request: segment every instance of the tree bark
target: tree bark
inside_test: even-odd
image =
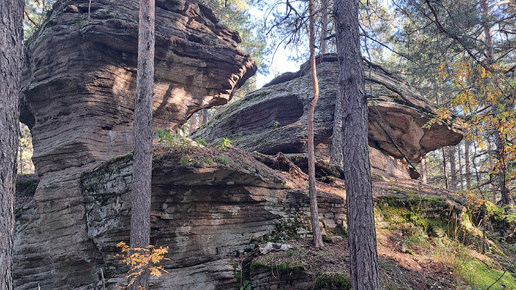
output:
[[[330,155],[330,164],[342,167],[343,165],[342,146],[343,148],[342,139],[342,103],[337,94],[335,104],[334,117],[333,130],[332,141],[332,145]]]
[[[327,53],[327,44],[328,40],[326,39],[327,35],[328,23],[328,1],[330,0],[321,0],[321,22],[320,43],[320,49],[319,47],[320,54],[324,54]]]
[[[450,146],[447,151],[448,155],[448,159],[450,164],[450,189],[453,190],[457,190],[457,173],[455,153],[456,150],[454,146]]]
[[[379,277],[377,248],[374,218],[370,167],[368,145],[368,108],[365,93],[364,79],[359,41],[358,6],[358,0],[336,0],[334,4],[334,14],[336,30],[337,52],[339,60],[339,85],[338,97],[341,101],[342,111],[342,151],[345,162],[343,167],[345,177],[348,229],[348,240],[350,256],[350,270],[353,289],[381,289]]]
[[[449,181],[447,169],[446,152],[445,147],[442,147],[441,150],[442,154],[442,158],[443,174],[444,179],[445,183],[445,188],[448,189],[449,189]]]
[[[13,251],[15,219],[13,210],[17,167],[16,161],[18,146],[19,127],[18,123],[19,115],[18,103],[21,92],[21,72],[23,60],[23,19],[24,1],[18,0],[5,0],[0,2],[0,128],[0,244],[0,289],[5,290],[13,289],[12,273]]]
[[[319,222],[316,185],[315,168],[314,129],[314,114],[319,95],[319,88],[316,69],[315,56],[315,40],[314,21],[315,23],[314,14],[314,0],[309,0],[309,18],[310,16],[309,31],[310,59],[313,90],[313,98],[308,105],[307,116],[308,145],[307,152],[308,164],[309,188],[311,222],[314,246],[318,249],[324,247]]]
[[[148,246],[150,241],[150,219],[151,197],[152,159],[152,139],[153,135],[152,120],[153,83],[154,79],[154,54],[155,40],[154,33],[155,11],[155,0],[140,0],[138,47],[137,82],[135,108],[134,135],[135,141],[133,171],[133,189],[131,195],[131,205],[132,209],[131,220],[131,229],[130,242],[131,248],[144,248]],[[148,273],[145,273],[132,288],[135,289],[140,286],[148,290],[149,278]]]
[[[465,143],[464,157],[465,169],[466,189],[469,190],[471,190],[471,178],[470,159],[470,140],[469,142],[466,138]]]
[[[461,144],[463,143],[459,143],[457,147],[456,146],[457,152],[458,169],[457,171],[458,189],[463,190],[464,190],[464,186],[463,185],[464,183],[462,171],[463,165],[462,167],[461,148]]]

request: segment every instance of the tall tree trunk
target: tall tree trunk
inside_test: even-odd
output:
[[[497,170],[497,185],[500,191],[502,204],[507,205],[514,205],[514,201],[512,195],[511,195],[507,185],[507,169],[505,149],[504,143],[500,134],[501,120],[497,117],[498,115],[499,104],[492,102],[492,114],[498,119],[494,131],[494,135],[496,148]],[[484,32],[485,42],[487,49],[487,56],[488,64],[491,68],[494,61],[494,46],[492,38],[492,32],[490,28],[490,22],[486,21],[484,25]],[[481,6],[485,18],[489,20],[490,14],[490,9],[488,0],[481,0]]]
[[[343,113],[342,110],[342,101],[337,94],[335,103],[332,140],[332,145],[330,155],[330,163],[333,165],[343,167],[343,159],[342,146],[343,148],[342,139],[343,141],[342,134],[343,127],[342,120]]]
[[[336,31],[337,51],[340,67],[339,71],[338,96],[341,101],[342,111],[342,146],[343,158],[345,162],[343,167],[345,179],[348,229],[348,240],[350,256],[350,271],[353,289],[381,289],[379,277],[377,245],[374,218],[370,164],[368,146],[368,110],[365,89],[359,39],[358,8],[359,0],[336,0],[334,4],[334,14]]]
[[[328,23],[328,1],[330,0],[321,0],[321,23],[320,44],[320,54],[324,54],[327,53],[327,44],[328,40],[326,39],[327,35]]]
[[[152,118],[153,85],[154,77],[154,55],[155,39],[154,34],[155,12],[155,0],[140,0],[138,48],[137,83],[135,105],[134,135],[135,141],[133,172],[133,189],[131,195],[131,205],[132,209],[131,218],[131,231],[130,240],[131,248],[144,248],[148,246],[150,242],[150,220],[151,198],[152,158],[152,139],[153,135]],[[140,286],[147,290],[149,283],[149,274],[148,271],[134,285],[133,290]]]
[[[448,189],[449,189],[449,181],[447,169],[446,152],[445,147],[442,147],[441,150],[442,154],[442,158],[443,174],[444,179],[445,183],[445,188]]]
[[[420,164],[421,180],[421,181],[423,184],[427,184],[428,181],[427,174],[426,158],[423,157]]]
[[[469,140],[467,139],[466,138],[465,143],[464,157],[465,163],[465,170],[466,188],[467,190],[471,190],[471,178],[470,159],[470,146],[471,144]]]
[[[454,146],[450,146],[447,151],[448,155],[448,159],[450,164],[450,189],[453,190],[457,190],[457,172],[456,163],[455,152],[456,150]]]
[[[464,188],[463,183],[464,185],[463,179],[462,168],[463,168],[462,164],[461,151],[461,144],[463,143],[459,143],[457,147],[456,146],[457,154],[458,168],[457,172],[458,188],[456,189],[464,190]]]
[[[0,4],[0,137],[0,254],[0,290],[13,290],[12,272],[14,231],[15,221],[13,208],[14,202],[16,171],[16,158],[18,147],[19,114],[18,103],[21,92],[21,71],[23,60],[23,27],[22,23],[23,19],[24,1],[18,0],[2,0]]]
[[[313,98],[308,106],[307,115],[308,145],[307,151],[309,180],[309,190],[310,204],[311,222],[314,246],[318,249],[324,247],[319,222],[316,185],[315,170],[314,127],[314,114],[319,95],[319,88],[316,69],[315,56],[315,42],[314,21],[315,23],[314,14],[314,0],[310,0],[309,3],[310,22],[309,27],[309,31],[310,59],[312,79],[313,89]]]

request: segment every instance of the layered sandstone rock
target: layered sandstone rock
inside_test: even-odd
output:
[[[366,83],[366,94],[369,100],[369,142],[372,162],[372,166],[384,174],[402,178],[409,178],[408,162],[417,163],[428,152],[444,146],[455,145],[462,139],[462,133],[458,127],[440,121],[427,128],[423,128],[436,114],[436,107],[421,96],[405,82],[396,78],[380,67],[369,63],[364,63]],[[257,151],[268,154],[306,152],[306,108],[313,95],[309,67],[305,63],[298,72],[281,75],[263,88],[249,94],[244,98],[229,105],[195,133],[193,137],[200,136],[209,142],[217,141],[224,137],[231,139],[233,145],[248,151]],[[320,97],[315,110],[314,123],[316,154],[322,157],[328,157],[331,146],[334,108],[337,91],[338,63],[335,55],[325,55],[319,57],[317,66],[320,89]]]
[[[14,278],[17,289],[71,289],[84,286],[100,279],[98,266],[102,259],[102,254],[87,234],[85,200],[78,180],[82,173],[113,157],[132,151],[133,143],[132,125],[136,75],[137,47],[138,1],[88,0],[64,0],[56,2],[41,30],[28,41],[24,80],[24,97],[21,101],[21,120],[31,128],[34,147],[33,160],[40,180],[30,212],[29,222],[18,223],[15,250]],[[154,128],[171,128],[184,122],[195,111],[202,108],[225,103],[231,98],[233,92],[255,72],[256,68],[250,57],[238,48],[239,38],[238,33],[217,24],[217,20],[208,8],[196,2],[181,0],[156,0],[156,43],[154,109]]]
[[[169,273],[151,281],[151,289],[239,289],[239,284],[235,276],[238,266],[236,259],[246,251],[252,250],[258,240],[285,238],[295,235],[309,233],[309,202],[306,190],[297,189],[278,173],[258,162],[251,155],[235,150],[221,150],[191,148],[186,152],[161,155],[155,159],[152,184],[151,237],[152,244],[169,248],[168,260],[161,263]],[[84,191],[86,230],[89,238],[102,255],[95,266],[105,274],[107,289],[115,289],[119,282],[125,282],[123,269],[112,256],[120,251],[114,247],[120,241],[128,241],[130,226],[130,202],[129,197],[132,167],[132,155],[105,163],[82,176],[81,183]],[[318,199],[321,224],[327,230],[342,227],[345,216],[343,195],[335,194],[320,186]]]

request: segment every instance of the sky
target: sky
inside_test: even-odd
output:
[[[277,51],[271,64],[269,68],[269,75],[264,75],[257,71],[257,89],[261,88],[277,76],[283,73],[288,72],[297,72],[301,64],[291,60],[288,60],[288,53],[283,46],[280,46]]]

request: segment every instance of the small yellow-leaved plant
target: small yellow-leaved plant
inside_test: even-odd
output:
[[[120,263],[124,263],[130,267],[127,277],[129,280],[129,284],[125,287],[119,285],[118,289],[126,289],[135,283],[138,278],[139,278],[147,272],[151,275],[159,278],[163,272],[167,272],[162,265],[157,265],[161,260],[171,260],[163,256],[168,253],[168,248],[156,248],[152,245],[150,245],[145,248],[131,248],[123,242],[119,242],[116,246],[121,249],[122,254],[117,254],[115,257],[120,259]]]

